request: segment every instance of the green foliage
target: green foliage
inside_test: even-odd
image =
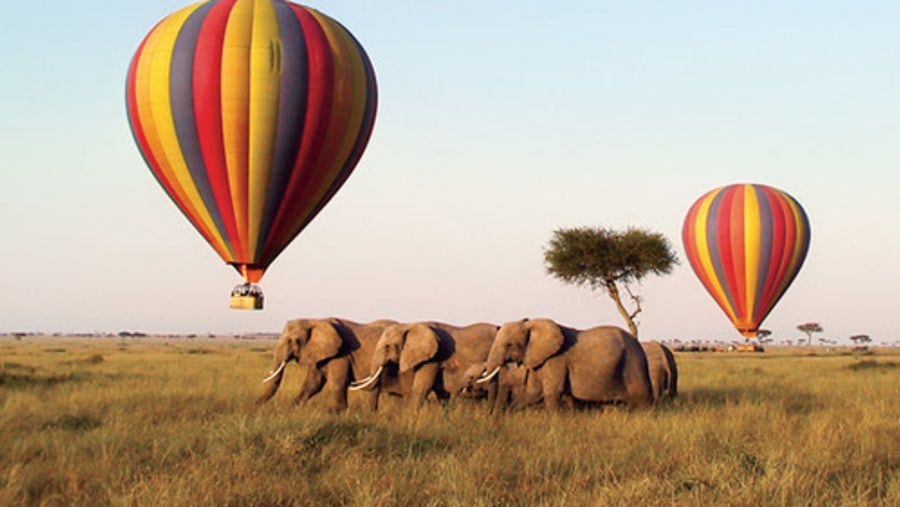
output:
[[[665,237],[661,234],[631,227],[622,232],[595,226],[555,230],[544,255],[547,272],[565,282],[606,292],[614,302],[632,334],[637,338],[638,328],[634,319],[642,310],[640,297],[633,294],[627,284],[640,281],[648,274],[669,274],[678,261],[676,254]],[[634,309],[630,311],[623,304],[618,284],[623,285],[634,304]]]
[[[900,412],[895,390],[900,380],[900,351],[879,349],[864,363],[850,355],[815,356],[775,347],[755,356],[715,353],[676,354],[681,375],[679,396],[672,404],[636,413],[611,407],[554,414],[538,409],[492,417],[483,405],[463,399],[447,406],[429,402],[418,414],[409,410],[390,396],[377,414],[367,412],[364,397],[351,394],[349,412],[330,415],[319,398],[300,408],[291,403],[302,380],[302,367],[290,364],[282,390],[266,406],[253,406],[271,359],[258,351],[273,348],[275,342],[246,340],[207,344],[210,354],[192,354],[196,343],[147,339],[121,350],[117,338],[67,341],[71,355],[46,351],[46,343],[16,343],[3,351],[2,370],[22,380],[0,386],[0,505],[332,505],[336,506],[465,505],[900,505],[900,440],[895,438]],[[79,360],[102,354],[101,362]]]
[[[610,229],[594,227],[556,229],[544,254],[547,272],[567,283],[588,287],[594,290],[607,288],[610,283],[622,283],[639,282],[648,274],[669,274],[678,261],[676,254],[665,237],[661,234],[635,228],[629,228],[621,232]]]

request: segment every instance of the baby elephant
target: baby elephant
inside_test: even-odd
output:
[[[526,385],[528,380],[525,368],[519,365],[510,364],[496,370],[493,375],[482,377],[485,372],[485,362],[479,362],[470,366],[464,373],[465,385],[463,392],[463,396],[478,398],[487,397],[491,412],[506,410],[508,408],[519,408],[539,402],[541,398],[541,388],[532,381],[532,385],[529,390]]]

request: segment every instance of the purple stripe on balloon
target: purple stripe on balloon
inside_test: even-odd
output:
[[[220,235],[224,240],[229,251],[233,256],[233,248],[228,235],[210,183],[200,144],[194,110],[193,80],[194,56],[199,34],[207,15],[216,2],[211,2],[197,8],[186,20],[179,31],[173,50],[170,72],[170,105],[173,116],[177,138],[191,177],[196,188]]]
[[[757,279],[755,298],[753,302],[753,322],[761,322],[765,316],[772,307],[764,292],[769,273],[772,255],[774,229],[772,208],[773,204],[769,199],[769,195],[764,189],[757,185],[752,185],[758,201],[760,238],[759,261],[756,267]]]
[[[721,256],[719,240],[720,236],[719,229],[719,222],[718,218],[720,208],[725,197],[729,192],[733,191],[734,184],[724,188],[714,196],[707,217],[706,231],[709,254],[717,279],[722,288],[731,312],[736,314],[738,310],[732,294],[733,288],[729,286]],[[723,241],[730,241],[730,238],[724,236]]]
[[[268,184],[266,201],[264,206],[259,237],[263,239],[267,238],[283,198],[299,152],[306,115],[309,71],[307,50],[301,24],[291,7],[283,3],[275,4],[281,42],[282,66],[279,101],[279,112],[276,128],[275,156]],[[267,242],[261,239],[258,244],[254,257],[259,261]]]

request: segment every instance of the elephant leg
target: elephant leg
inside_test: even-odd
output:
[[[306,377],[300,391],[294,401],[295,404],[303,403],[322,390],[326,380],[324,374],[317,368],[313,366],[308,367],[308,368]]]
[[[371,412],[377,412],[378,408],[381,388],[379,384],[378,386],[374,387],[370,393],[368,393],[369,397],[368,405]]]
[[[415,373],[411,390],[411,394],[412,402],[416,408],[420,408],[424,403],[428,394],[432,391],[438,371],[439,367],[438,363],[430,363],[422,366]]]
[[[565,371],[557,372],[547,369],[545,365],[544,371],[541,372],[541,380],[543,395],[543,401],[548,410],[553,411],[559,411],[562,401],[563,394],[565,393],[566,379]]]
[[[347,388],[346,384],[329,379],[325,384],[324,389],[329,395],[329,397],[332,401],[330,409],[333,411],[341,411],[346,410],[348,405],[347,400]]]
[[[324,389],[329,395],[331,402],[330,410],[334,411],[342,411],[347,409],[347,393],[349,384],[351,367],[349,360],[346,358],[337,358],[328,362],[325,367],[326,373],[326,380]]]
[[[537,373],[533,371],[530,371],[525,374],[522,385],[509,389],[507,397],[508,400],[507,404],[510,410],[514,411],[538,404],[544,396],[542,384]]]

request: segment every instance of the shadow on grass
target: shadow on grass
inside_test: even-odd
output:
[[[40,372],[37,368],[27,367],[16,369],[7,368],[10,364],[6,363],[5,368],[0,369],[0,388],[12,389],[49,388],[61,385],[81,383],[102,380],[120,381],[125,378],[139,377],[139,375],[115,373],[99,373],[81,370],[56,373]],[[98,364],[95,359],[87,358],[87,359],[69,364]]]
[[[42,427],[42,429],[58,429],[75,432],[84,431],[89,431],[98,428],[102,426],[102,421],[89,415],[64,415],[46,423]]]
[[[0,387],[14,389],[19,388],[42,387],[50,387],[62,384],[84,382],[92,379],[95,376],[88,372],[71,372],[62,374],[48,375],[38,374],[30,372],[0,371]]]
[[[776,392],[752,388],[702,388],[680,393],[677,399],[680,408],[710,407],[720,407],[730,405],[773,403],[779,402],[786,413],[794,415],[806,415],[826,408],[825,403],[811,393],[791,389],[787,387],[783,387]]]
[[[871,370],[891,370],[898,367],[897,363],[893,361],[886,361],[882,362],[874,360],[861,360],[846,367],[852,371]]]

